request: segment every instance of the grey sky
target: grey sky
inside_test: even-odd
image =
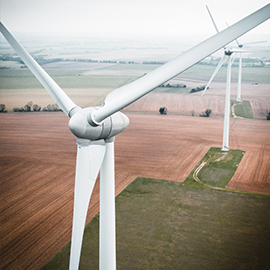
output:
[[[0,0],[0,11],[1,21],[13,32],[82,32],[117,35],[132,35],[136,34],[143,35],[164,35],[168,36],[177,34],[179,35],[189,33],[211,35],[215,32],[205,7],[206,3],[208,5],[218,26],[221,30],[226,27],[225,22],[226,20],[230,25],[267,4],[268,0],[228,0],[224,1],[214,0],[190,0],[186,1],[174,0],[76,0]],[[253,30],[252,33],[259,33],[270,34],[270,19],[267,22]]]

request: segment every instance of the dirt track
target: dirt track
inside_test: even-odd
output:
[[[54,256],[57,251],[70,240],[71,232],[76,149],[75,139],[68,129],[68,120],[63,113],[9,113],[0,115],[0,129],[1,173],[1,258],[0,269],[38,269]],[[183,181],[211,146],[221,147],[223,122],[223,118],[209,118],[136,114],[127,113],[131,123],[128,129],[118,136],[115,144],[116,154],[116,195],[137,176],[141,176],[178,181]],[[270,145],[269,140],[270,126],[268,121],[231,119],[230,147],[247,151],[235,175],[228,186],[239,189],[270,194]],[[98,211],[98,199],[99,183],[98,180],[92,197],[88,214],[88,222]]]

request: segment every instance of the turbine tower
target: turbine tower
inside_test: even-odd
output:
[[[229,50],[226,50],[226,47],[224,47],[224,55],[221,59],[213,73],[204,90],[201,96],[203,96],[205,92],[208,88],[212,81],[223,64],[227,61],[227,71],[226,88],[225,103],[224,116],[223,137],[222,147],[221,151],[229,151],[229,131],[230,111],[230,98],[231,78],[231,62],[232,64],[231,57],[233,51]],[[207,5],[206,6],[207,10],[217,33],[219,33],[219,31],[210,11]]]
[[[222,147],[221,151],[229,151],[229,132],[230,110],[231,105],[230,104],[230,100],[231,80],[231,69],[232,61],[231,56],[233,52],[233,51],[225,49],[223,58],[220,61],[213,73],[204,90],[201,95],[202,97],[208,88],[212,81],[223,64],[227,61],[227,68],[226,89],[225,102],[224,117],[223,138]]]
[[[100,255],[99,268],[103,270],[116,270],[115,214],[114,143],[115,136],[121,132],[128,126],[129,122],[128,118],[122,113],[118,111],[127,106],[165,82],[186,70],[200,61],[218,50],[238,37],[244,34],[263,22],[270,18],[270,3],[264,7],[248,16],[232,26],[208,39],[169,62],[135,81],[113,91],[107,96],[101,107],[81,108],[74,103],[41,67],[36,62],[11,34],[1,22],[0,29],[2,33],[13,48],[67,116],[70,117],[69,128],[77,139],[77,152],[75,182],[73,222],[72,232],[70,261],[69,270],[77,270],[79,266],[83,234],[88,206],[93,188],[99,171],[100,172]]]

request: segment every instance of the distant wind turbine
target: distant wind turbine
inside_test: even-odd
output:
[[[248,45],[262,43],[267,41],[261,41],[251,42],[243,44],[240,44],[236,38],[235,40],[237,44],[238,48],[228,48],[227,50],[225,46],[224,49],[224,54],[232,54],[234,53],[239,54],[238,74],[238,78],[237,97],[237,101],[241,102],[241,89],[242,71],[242,53],[257,52],[269,52],[269,50],[264,50],[252,48],[247,49],[243,49],[244,46]],[[212,78],[212,80],[210,79],[206,88],[208,88],[218,71],[221,67],[226,61],[227,60],[222,58],[220,61],[221,65],[218,65],[219,68],[216,69],[213,74],[216,74],[210,78]],[[218,28],[210,11],[207,5],[206,6],[206,7],[214,27],[217,33],[219,33],[219,32]],[[231,60],[231,64],[233,63],[236,57],[236,54],[235,57]],[[229,27],[228,23],[226,21],[226,25]]]
[[[259,41],[251,42],[243,44],[244,43],[240,44],[236,38],[235,40],[239,49],[237,50],[235,47],[233,51],[239,54],[238,73],[238,78],[237,95],[237,99],[235,99],[239,102],[241,102],[241,92],[242,74],[242,53],[245,52],[269,52],[269,50],[264,50],[252,48],[247,49],[243,49],[244,46],[254,44],[263,43],[267,41]],[[227,26],[229,27],[228,23],[226,21]],[[207,6],[209,14],[210,12]],[[232,62],[232,64],[235,58],[235,56]],[[216,26],[215,28],[217,29]]]
[[[227,68],[226,91],[225,102],[224,121],[223,134],[222,151],[229,151],[229,130],[230,108],[231,106],[230,103],[231,77],[231,66],[235,58],[232,59],[231,56],[234,53],[240,53],[239,64],[238,80],[237,101],[241,101],[241,85],[242,63],[242,52],[251,52],[255,51],[250,49],[246,50],[242,49],[244,45],[239,43],[236,38],[235,40],[238,44],[238,48],[226,48],[224,45],[224,54],[213,73],[204,90],[201,96],[203,96],[206,91],[216,75],[223,64],[227,61]],[[207,5],[206,6],[207,10],[217,33],[219,33],[219,30]],[[254,43],[261,43],[259,42],[251,42]],[[267,50],[263,50],[264,52]]]
[[[71,245],[71,250],[69,270],[77,270],[79,265],[83,235],[87,211],[91,195],[99,170],[100,170],[100,250],[99,269],[104,270],[116,270],[115,212],[115,187],[114,164],[114,138],[128,126],[129,122],[128,117],[119,111],[151,91],[163,83],[181,73],[218,50],[238,37],[244,34],[263,22],[270,18],[270,3],[264,7],[248,16],[234,25],[215,35],[187,51],[173,60],[158,68],[135,81],[113,91],[107,96],[101,107],[92,107],[83,109],[76,105],[54,81],[36,62],[11,34],[1,22],[0,25],[0,30],[10,44],[29,68],[64,112],[70,118],[69,125],[70,130],[77,137],[77,155],[75,183],[73,223]]]

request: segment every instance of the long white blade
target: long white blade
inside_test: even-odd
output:
[[[208,56],[212,54],[224,46],[252,29],[266,20],[270,18],[270,3],[268,5],[248,16],[237,23],[210,38],[189,50],[173,60],[133,82],[117,89],[112,92],[107,96],[103,105],[100,109],[96,110],[91,114],[92,122],[99,124],[106,118],[116,112],[132,103],[165,82],[186,70]]]
[[[237,54],[234,54],[232,58],[231,59],[231,67],[234,62],[237,56]]]
[[[217,33],[219,33],[219,31],[215,22],[209,9],[207,5],[206,6],[207,10],[211,19]]]
[[[236,42],[238,47],[240,47],[241,46],[237,39],[235,39]],[[226,22],[227,27],[229,27],[229,24]]]
[[[95,182],[103,161],[106,150],[106,145],[104,141],[101,141],[101,144],[91,144],[89,140],[77,139],[77,153],[76,174],[75,179],[74,202],[73,222],[72,233],[71,246],[70,257],[70,261],[69,270],[77,270],[79,266],[83,235],[85,224],[86,217],[90,199]]]
[[[64,112],[68,115],[72,108],[76,107],[76,105],[64,92],[56,83],[41,67],[30,55],[9,32],[4,25],[0,21],[0,30],[1,32],[9,43],[18,54],[30,70],[49,93],[54,100]]]
[[[205,92],[208,88],[214,78],[221,67],[227,59],[227,55],[224,54],[223,59],[222,57],[219,63],[213,73],[204,90],[201,95],[202,96],[203,96]]]

